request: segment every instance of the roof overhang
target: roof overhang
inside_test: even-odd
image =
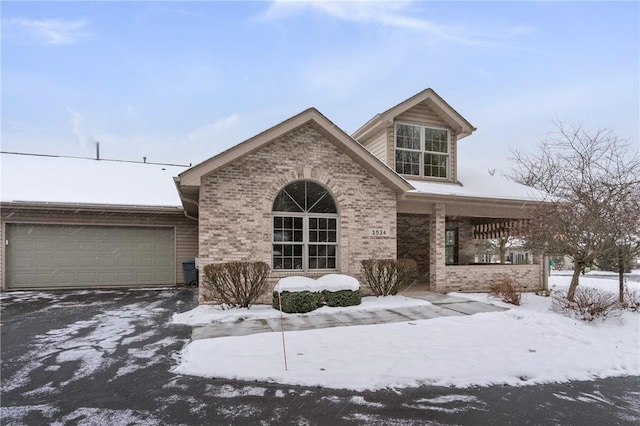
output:
[[[163,214],[178,214],[183,215],[184,211],[181,207],[177,206],[132,205],[116,204],[69,203],[53,202],[15,201],[8,201],[4,202],[0,202],[0,209],[7,211],[13,209],[47,211],[61,211],[84,212],[102,212]]]
[[[353,138],[359,141],[363,141],[379,132],[379,131],[392,125],[395,117],[424,102],[432,110],[455,131],[459,139],[469,135],[477,129],[454,109],[432,89],[428,88],[384,112],[376,115],[352,134]]]
[[[309,124],[337,146],[358,163],[400,195],[414,188],[407,181],[395,172],[318,111],[314,108],[310,108],[243,142],[189,169],[174,178],[182,203],[188,214],[196,217],[199,198],[199,190],[202,178],[239,159],[246,156],[268,144],[278,138],[303,126]]]
[[[488,217],[499,218],[524,219],[532,218],[537,208],[549,202],[529,200],[477,197],[409,192],[401,197],[398,202],[398,213],[431,214],[433,204],[445,204],[445,214],[450,216]]]

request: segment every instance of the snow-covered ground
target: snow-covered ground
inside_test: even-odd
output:
[[[173,323],[193,326],[210,324],[218,322],[232,322],[238,320],[275,318],[280,317],[280,312],[269,305],[255,305],[248,309],[239,308],[223,309],[216,305],[201,305],[191,310],[181,313],[177,313],[173,315]],[[413,306],[429,306],[432,304],[426,301],[403,296],[392,296],[383,298],[371,297],[364,297],[361,304],[356,306],[342,307],[329,307],[325,306],[305,314],[305,316],[321,315],[333,313],[353,313]],[[283,313],[284,318],[288,317],[298,315]]]
[[[183,350],[180,363],[174,372],[200,376],[272,382],[359,390],[416,386],[423,384],[464,387],[497,384],[521,385],[627,375],[640,375],[640,315],[626,312],[620,317],[601,322],[585,323],[550,311],[551,298],[525,294],[519,308],[504,304],[483,294],[455,294],[460,296],[510,307],[509,311],[388,324],[331,328],[286,333],[288,371],[284,369],[282,337],[280,332],[199,340],[191,343]],[[233,320],[238,317],[262,318],[280,314],[269,307],[255,307],[248,310],[224,310],[202,306],[189,312],[174,316],[174,322],[196,324]],[[588,276],[581,276],[581,285],[617,291],[617,280]],[[550,280],[550,288],[559,290],[568,287],[570,276],[566,274],[554,274]],[[368,309],[386,300],[365,298],[362,306],[341,309]],[[392,305],[424,302],[406,298],[392,298],[387,302]],[[629,280],[628,285],[636,290],[640,289],[640,283]]]

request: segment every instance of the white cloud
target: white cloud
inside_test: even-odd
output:
[[[2,20],[3,37],[18,39],[48,45],[70,45],[75,44],[89,35],[87,28],[89,21],[84,19],[72,20],[50,19],[39,19],[11,18]]]
[[[240,116],[237,114],[233,114],[229,116],[217,120],[212,123],[197,128],[190,132],[186,139],[187,142],[197,142],[204,141],[215,142],[214,139],[225,135],[233,131],[238,125],[240,121]]]
[[[74,135],[75,135],[77,140],[80,147],[83,148],[87,146],[88,139],[87,135],[83,133],[82,127],[84,126],[85,120],[84,116],[80,113],[76,111],[69,107],[67,109],[71,116],[70,118],[71,130]]]
[[[323,12],[334,17],[346,20],[361,21],[383,19],[389,15],[399,13],[405,10],[412,1],[377,1],[359,0],[348,2],[343,2],[316,0],[304,0],[300,1],[284,0],[273,0],[263,17],[276,19],[287,17],[305,9],[310,9]]]
[[[341,20],[356,22],[379,24],[385,26],[415,31],[444,40],[467,45],[476,45],[487,44],[485,40],[470,34],[468,29],[463,27],[444,24],[422,18],[411,16],[411,6],[416,2],[412,1],[377,1],[361,0],[346,2],[319,0],[274,0],[263,16],[264,19],[283,19],[305,10],[317,11]]]
[[[194,162],[197,163],[217,154],[241,142],[251,136],[256,123],[246,123],[239,114],[234,113],[228,116],[216,120],[210,123],[197,127],[192,130],[184,137],[179,140],[184,149],[185,153],[190,153],[184,161]]]

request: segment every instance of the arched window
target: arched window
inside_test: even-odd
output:
[[[330,193],[319,184],[309,181],[297,181],[288,185],[277,194],[272,208],[273,222],[273,270],[333,270],[337,268],[337,246],[338,218],[336,205]]]

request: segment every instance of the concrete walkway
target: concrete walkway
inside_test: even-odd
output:
[[[477,313],[502,311],[506,309],[483,303],[469,300],[463,298],[435,293],[420,293],[406,296],[429,301],[433,306],[416,306],[368,311],[328,314],[313,314],[287,315],[284,319],[284,327],[286,331],[297,331],[323,328],[390,323],[430,319],[445,316],[453,316],[472,315]],[[266,319],[242,320],[194,327],[192,331],[192,340],[230,336],[240,336],[252,334],[280,331],[280,318],[270,318]]]

